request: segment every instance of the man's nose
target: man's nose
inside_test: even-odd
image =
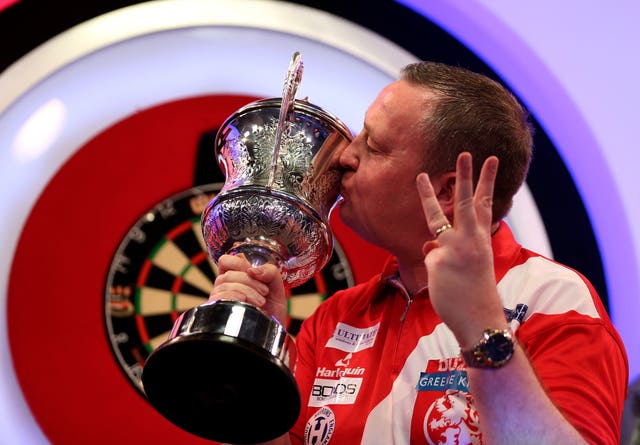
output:
[[[340,166],[346,169],[356,170],[358,164],[357,147],[359,143],[360,136],[358,136],[344,149],[340,156],[339,160]]]

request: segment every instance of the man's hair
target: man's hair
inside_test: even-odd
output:
[[[532,156],[533,140],[533,130],[529,120],[529,114],[511,93],[498,83],[485,76],[465,69],[432,62],[418,62],[404,67],[401,78],[412,84],[425,87],[436,96],[436,103],[430,104],[421,124],[426,146],[424,164],[424,169],[433,176],[455,170],[456,160],[461,152],[468,151],[473,155],[474,183],[476,185],[482,164],[491,155],[497,156],[500,163],[495,185],[493,201],[493,220],[497,221],[505,217],[512,205],[513,197],[525,180]]]

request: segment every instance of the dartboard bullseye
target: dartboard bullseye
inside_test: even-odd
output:
[[[141,374],[143,364],[151,352],[165,341],[176,319],[180,313],[206,301],[217,274],[216,266],[207,254],[200,227],[200,215],[205,206],[220,190],[223,184],[215,183],[195,187],[164,199],[146,212],[131,226],[113,256],[105,287],[105,321],[111,346],[120,366],[134,386],[142,393]],[[294,335],[298,332],[302,321],[310,315],[321,302],[336,291],[354,285],[352,273],[344,254],[337,242],[332,256],[325,268],[305,284],[288,290],[288,330]]]

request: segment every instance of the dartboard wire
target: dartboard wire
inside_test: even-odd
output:
[[[190,264],[184,267],[184,268],[181,272],[180,276],[175,277],[174,285],[172,287],[172,310],[171,314],[173,324],[177,319],[179,314],[182,310],[179,306],[180,290],[182,286],[183,282],[185,282],[184,277],[193,267],[197,267],[202,261],[206,259],[206,254],[203,252],[197,252],[190,260]],[[206,302],[207,298],[203,296],[201,303]],[[210,291],[210,290],[205,293],[208,297]],[[213,284],[214,283],[210,283],[212,288]]]
[[[294,315],[295,310],[294,306],[295,304],[294,300],[300,301],[301,300],[312,300],[312,304],[316,307],[327,298],[327,287],[322,271],[315,273],[313,278],[316,286],[317,292],[301,294],[295,294],[291,288],[286,287],[287,307],[287,318],[286,322],[289,329],[290,328],[293,320],[302,320]],[[307,316],[311,314],[304,314]]]
[[[197,268],[190,268],[193,264],[193,260],[186,255],[175,242],[176,238],[185,233],[192,233],[192,220],[187,220],[176,227],[165,235],[165,236],[151,252],[149,256],[157,266],[175,275],[179,275],[188,283],[198,288],[206,294],[210,292],[212,284],[208,277]],[[204,255],[202,259],[206,258],[206,254],[202,254]],[[198,255],[201,254],[199,250]]]
[[[144,316],[141,310],[142,306],[142,293],[150,271],[153,266],[152,261],[148,258],[144,260],[144,261],[137,279],[135,293],[135,321],[142,346],[143,346],[149,355],[153,350],[151,346]],[[154,250],[158,247],[156,246]]]
[[[184,282],[183,278],[183,274],[186,274],[191,265],[187,265],[182,271],[180,275],[174,277],[174,281],[171,290],[171,313],[172,324],[176,321],[178,316],[176,307],[177,305],[177,296]]]
[[[142,289],[144,288],[144,284],[147,280],[149,273],[153,265],[151,261],[147,258],[143,263],[138,276],[134,293],[135,303],[135,314],[136,324],[143,345],[147,348],[148,340],[148,335],[145,327],[144,326],[144,321],[140,309],[142,306]]]
[[[197,239],[200,244],[202,251],[205,252],[206,258],[213,272],[214,276],[218,276],[218,269],[217,265],[206,252],[208,251],[204,239],[201,228],[201,217],[197,217],[192,219],[192,230]]]
[[[173,229],[166,233],[164,237],[169,240],[173,240],[172,241],[180,235],[187,230],[191,229],[191,221],[187,220],[173,228]]]
[[[169,314],[172,325],[178,319],[179,298],[181,298],[180,290],[185,282],[192,284],[204,292],[208,294],[208,290],[202,288],[202,280],[187,279],[188,273],[198,270],[198,277],[207,281],[209,286],[213,286],[207,277],[195,267],[207,257],[205,253],[201,251],[189,258],[183,252],[178,249],[173,240],[183,233],[192,229],[193,225],[192,221],[188,220],[176,227],[165,235],[153,248],[144,263],[137,281],[135,296],[136,300],[136,323],[142,343],[149,354],[164,340],[168,337],[170,329],[158,335],[151,339],[147,330],[143,310],[143,293],[150,270],[155,265],[170,273],[174,274],[174,281],[169,291],[170,299],[170,309]],[[166,267],[167,263],[158,264],[154,261],[167,245],[175,246],[170,250],[174,253],[179,253],[179,262],[186,263],[176,276],[175,269]],[[206,301],[206,297],[202,297],[202,302]]]

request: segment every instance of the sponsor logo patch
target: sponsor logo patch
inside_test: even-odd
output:
[[[450,389],[466,392],[469,392],[468,381],[467,375],[465,371],[450,371],[452,372],[434,373],[429,373],[421,372],[417,387],[415,388],[419,391],[443,391]]]
[[[322,445],[328,444],[335,429],[335,416],[332,410],[328,407],[324,407],[319,410],[309,419],[305,428],[305,444]]]
[[[353,355],[352,353],[348,353],[343,359],[339,359],[335,364],[336,367],[344,367],[348,366]]]
[[[352,376],[363,376],[365,372],[365,368],[359,367],[342,367],[334,369],[323,367],[319,367],[316,371],[316,377],[334,378],[335,379]]]
[[[528,306],[525,304],[517,304],[514,309],[503,308],[506,317],[508,322],[516,321],[520,324],[522,324],[528,310]]]
[[[454,358],[431,360],[428,363],[426,372],[421,372],[416,387],[417,391],[438,391],[453,390],[465,392],[469,393],[468,379],[464,362],[459,356]]]
[[[475,409],[471,395],[467,393],[448,389],[441,397],[435,400],[426,413],[423,424],[424,435],[429,445],[459,444],[478,445],[485,445],[479,423],[478,415]]]
[[[308,404],[308,406],[319,407],[331,404],[354,404],[362,383],[363,378],[349,378],[331,379],[315,378]]]
[[[326,347],[329,347],[352,353],[373,347],[379,328],[379,323],[374,326],[367,328],[357,328],[344,323],[338,323],[331,338],[327,342]]]

